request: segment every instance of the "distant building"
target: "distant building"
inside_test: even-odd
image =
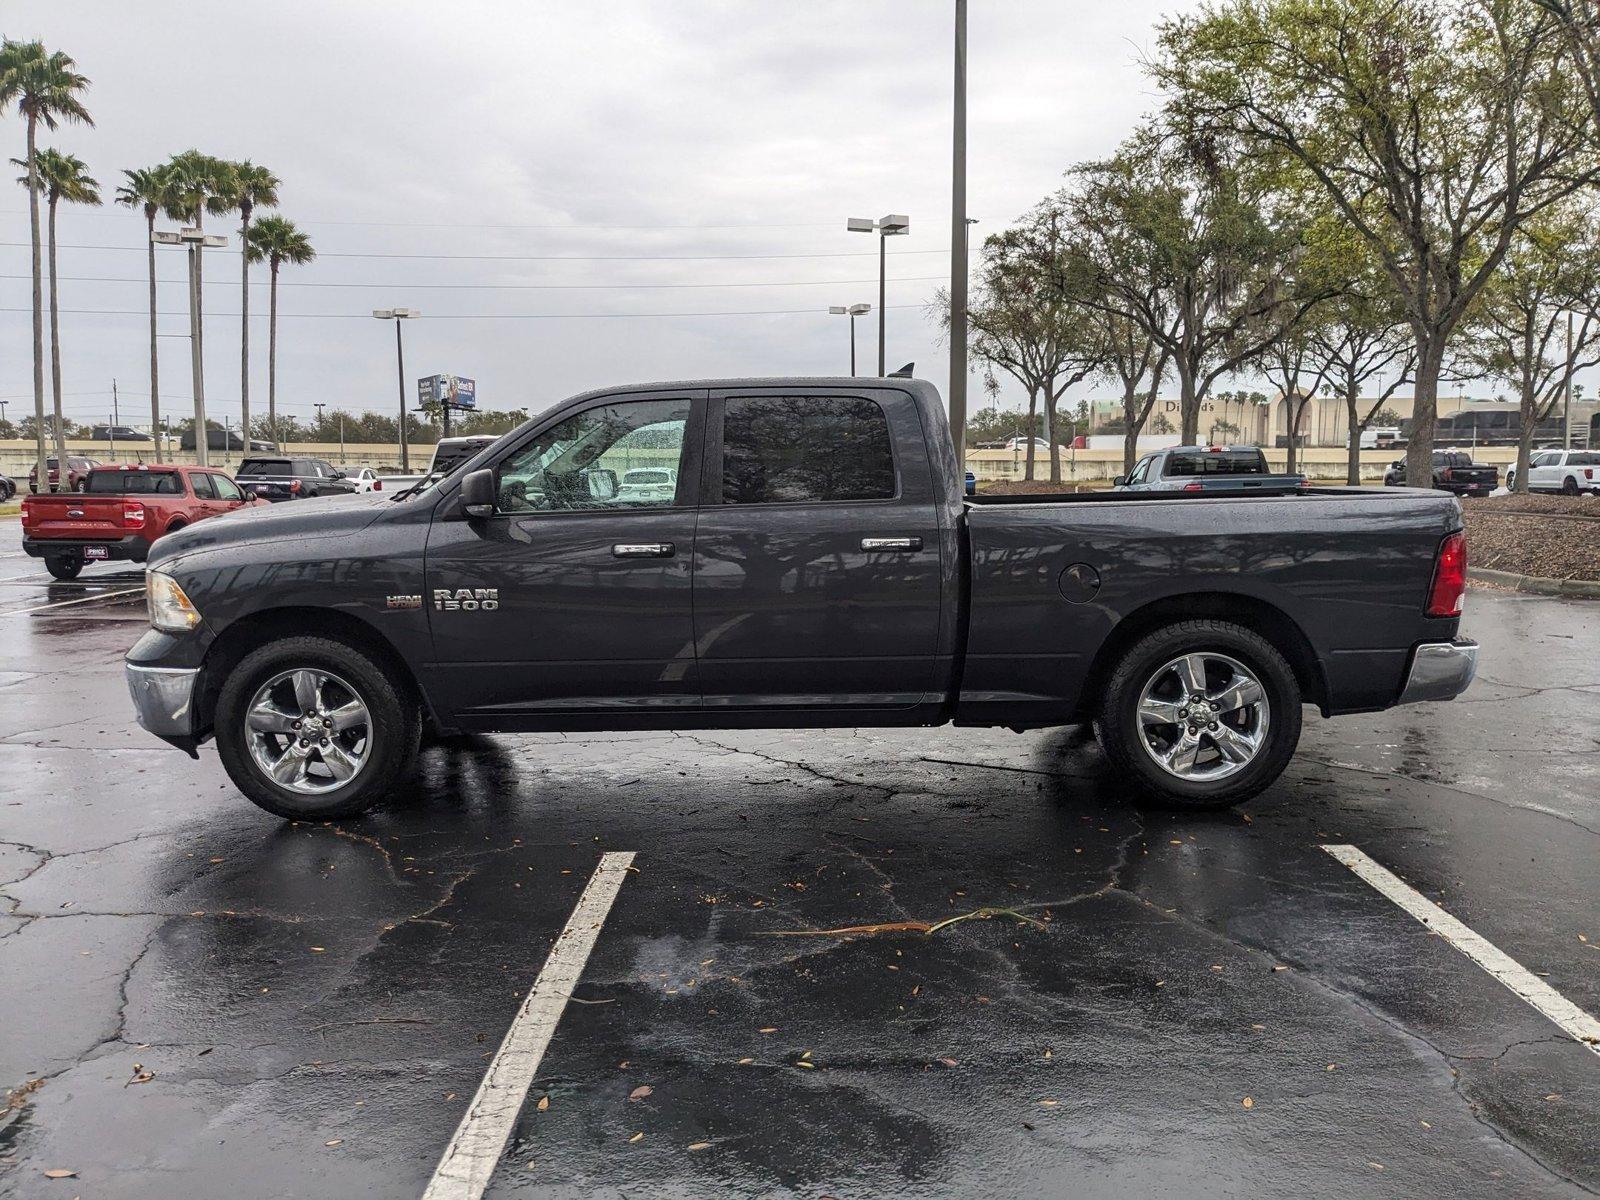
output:
[[[1209,398],[1201,404],[1199,435],[1203,442],[1254,444],[1278,448],[1288,444],[1290,406],[1280,392],[1262,404],[1233,398]],[[1459,395],[1438,397],[1436,443],[1468,446],[1515,444],[1521,433],[1521,417],[1517,401]],[[1298,435],[1301,447],[1344,448],[1348,439],[1347,409],[1343,398],[1321,395],[1300,404]],[[1574,444],[1600,446],[1600,400],[1574,398],[1571,409]],[[1090,432],[1109,433],[1121,429],[1122,407],[1120,399],[1090,400]],[[1409,435],[1414,397],[1398,394],[1385,400],[1379,408],[1394,413],[1403,438]],[[1560,405],[1552,416],[1542,423],[1535,435],[1536,443],[1554,444],[1562,442]],[[1159,413],[1176,429],[1180,426],[1179,399],[1175,396],[1160,396],[1151,410],[1151,420]],[[1365,397],[1358,403],[1363,415],[1376,401]]]

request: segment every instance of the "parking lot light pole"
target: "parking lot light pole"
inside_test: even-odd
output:
[[[857,374],[856,339],[855,318],[871,311],[871,305],[866,303],[859,303],[848,306],[829,306],[829,313],[833,315],[848,315],[850,319],[850,374],[853,378]]]
[[[904,214],[889,214],[875,222],[864,218],[848,218],[847,230],[853,232],[878,233],[880,238],[879,266],[878,339],[877,376],[882,377],[886,375],[885,333],[886,285],[886,237],[909,234],[909,217]]]
[[[200,334],[199,277],[199,254],[206,248],[226,248],[229,239],[222,235],[207,235],[200,228],[186,227],[177,232],[159,231],[152,233],[152,239],[156,244],[185,246],[188,252],[192,389],[195,413],[195,449],[197,465],[208,466],[208,432],[206,426],[203,370],[203,353]]]
[[[955,0],[953,63],[952,218],[951,227],[950,338],[949,420],[958,467],[964,467],[967,384],[968,287],[966,186],[967,162],[966,132],[967,48],[967,0]]]
[[[409,456],[406,426],[406,393],[401,324],[402,320],[421,317],[420,309],[398,308],[373,310],[373,317],[380,320],[393,320],[395,324],[397,358],[399,410],[399,424],[398,431],[402,473],[409,473]]]

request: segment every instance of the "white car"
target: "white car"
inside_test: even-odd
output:
[[[675,497],[677,485],[677,470],[667,468],[636,468],[625,471],[620,481],[616,498],[618,502],[671,500]]]
[[[1539,450],[1530,457],[1528,487],[1530,492],[1556,492],[1573,495],[1584,493],[1600,495],[1600,451],[1584,450]],[[1506,473],[1506,485],[1509,490],[1516,490],[1516,469],[1513,465]]]
[[[1010,451],[1019,451],[1026,450],[1030,439],[1022,437],[1015,437],[1003,443],[1003,449]],[[1048,452],[1051,448],[1049,442],[1042,438],[1032,438],[1032,443],[1036,450]]]
[[[367,493],[376,490],[384,490],[382,485],[379,481],[383,479],[372,467],[364,467],[350,477],[356,484],[358,492]]]

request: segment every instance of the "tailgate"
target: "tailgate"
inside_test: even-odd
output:
[[[121,496],[93,496],[81,493],[70,493],[66,495],[28,496],[24,502],[26,531],[35,538],[86,539],[120,539],[125,533],[124,507],[141,507]]]
[[[238,480],[239,486],[248,493],[266,498],[282,498],[297,495],[300,489],[298,479],[275,477],[246,477]]]

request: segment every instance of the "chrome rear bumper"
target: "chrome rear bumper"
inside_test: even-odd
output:
[[[1464,692],[1473,681],[1477,667],[1478,644],[1472,640],[1461,639],[1451,642],[1424,643],[1416,647],[1399,704],[1450,700]]]

